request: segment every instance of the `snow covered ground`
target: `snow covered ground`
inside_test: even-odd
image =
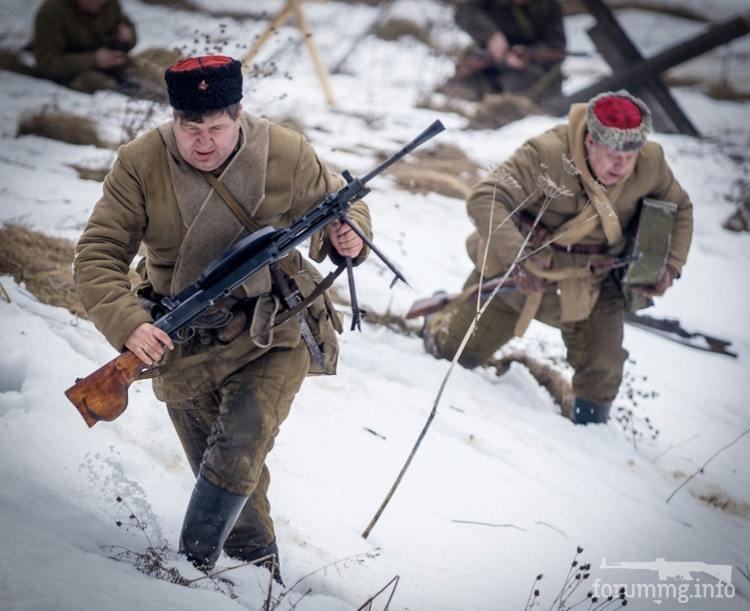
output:
[[[573,427],[527,371],[517,364],[501,379],[488,371],[455,370],[431,427],[404,480],[368,539],[360,537],[398,473],[428,415],[448,364],[425,355],[419,341],[373,326],[343,336],[339,376],[307,380],[270,456],[271,498],[287,585],[302,580],[277,608],[305,611],[355,609],[397,575],[401,578],[390,609],[442,611],[523,610],[536,574],[540,574],[540,609],[551,606],[579,545],[592,574],[569,602],[581,599],[594,584],[606,595],[611,584],[626,584],[634,609],[750,609],[750,580],[739,573],[750,564],[750,434],[721,453],[667,504],[666,498],[710,457],[749,427],[750,288],[748,236],[728,233],[719,226],[734,208],[727,199],[738,179],[747,179],[747,163],[730,154],[750,144],[749,104],[713,101],[694,89],[676,89],[675,96],[707,138],[655,135],[695,206],[696,236],[683,277],[653,310],[654,315],[679,317],[685,326],[732,339],[739,359],[695,351],[627,326],[628,387],[638,395],[657,391],[634,408],[639,419],[648,416],[660,435],[637,443],[618,425]],[[193,479],[167,415],[144,381],[132,387],[129,407],[120,419],[88,429],[62,394],[72,381],[115,356],[92,326],[61,309],[42,304],[9,277],[0,278],[11,302],[0,301],[4,345],[0,358],[0,609],[12,611],[260,609],[266,596],[266,572],[246,567],[228,572],[236,599],[226,595],[228,586],[201,580],[187,588],[148,576],[111,556],[165,545],[168,564],[190,580],[201,575],[175,554],[176,542]],[[467,131],[464,118],[414,108],[417,98],[451,72],[451,60],[408,38],[394,44],[367,38],[332,81],[339,109],[328,109],[303,46],[290,44],[298,32],[284,26],[259,59],[276,54],[277,75],[247,83],[245,105],[252,111],[272,117],[295,116],[325,160],[359,174],[374,165],[377,151],[391,151],[439,117],[449,129],[437,138],[460,147],[485,168],[502,160],[526,139],[559,122],[559,117],[530,117],[495,131]],[[47,104],[94,118],[106,139],[117,142],[127,102],[117,94],[80,95],[43,81],[3,72],[0,90],[0,219],[75,241],[100,192],[101,184],[80,179],[71,164],[98,166],[110,162],[112,151],[14,135],[19,116]],[[414,299],[440,288],[457,291],[471,267],[462,242],[471,229],[461,201],[434,195],[412,195],[382,176],[369,197],[378,244],[398,263],[415,289],[388,289],[389,273],[373,258],[358,270],[359,299],[375,311],[404,313]],[[264,21],[206,16],[125,0],[122,4],[139,26],[139,47],[193,45],[195,32],[223,38],[224,51],[235,55],[264,28]],[[304,4],[325,60],[332,65],[378,14],[374,7],[328,2]],[[701,581],[660,581],[656,571],[602,568],[622,562],[652,562],[658,559],[732,566],[732,588],[722,588],[703,572],[692,576]],[[430,0],[399,0],[392,5],[391,14],[432,25],[437,42],[448,49],[464,39],[450,24],[450,10]],[[38,0],[5,0],[0,8],[6,43],[26,42]],[[517,346],[554,356],[564,353],[558,332],[535,323]],[[281,0],[200,2],[214,10],[277,12]],[[567,19],[571,49],[587,49],[588,16]],[[647,14],[626,10],[623,21],[646,51],[658,50],[643,39]],[[565,72],[588,79],[607,70],[601,59],[575,60]],[[684,21],[661,16],[658,27],[670,41],[685,35]],[[731,67],[748,74],[748,59]],[[387,596],[379,596],[373,608],[382,609]],[[624,391],[616,404],[631,405]]]

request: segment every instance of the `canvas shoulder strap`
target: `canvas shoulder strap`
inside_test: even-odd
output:
[[[260,230],[260,226],[238,202],[222,182],[210,173],[203,173],[208,182],[238,219],[251,233]],[[344,265],[339,265],[335,271],[330,273],[317,285],[315,289],[298,304],[292,310],[284,313],[288,316],[283,318],[282,323],[295,314],[305,309],[327,289],[344,269]],[[280,260],[278,266],[289,278],[293,278],[298,273],[289,257]]]

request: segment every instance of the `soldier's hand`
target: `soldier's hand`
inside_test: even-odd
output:
[[[495,61],[499,62],[503,60],[509,48],[509,44],[504,34],[498,31],[494,33],[488,41],[487,48],[490,53],[495,60]]]
[[[96,65],[99,69],[106,70],[122,66],[127,62],[127,54],[122,51],[116,51],[102,47],[95,52],[95,61]]]
[[[335,250],[342,256],[348,256],[353,258],[360,254],[364,245],[362,239],[347,225],[339,221],[335,221],[328,226],[328,235],[331,243]]]
[[[135,354],[141,361],[150,366],[159,361],[163,356],[167,348],[171,350],[174,348],[173,342],[167,333],[150,323],[142,323],[133,332],[125,343],[126,348]]]
[[[545,280],[541,277],[536,275],[528,269],[525,260],[518,263],[511,274],[514,284],[521,293],[526,295],[544,290]],[[546,258],[539,255],[532,255],[529,259],[535,267],[542,269],[549,269],[549,264]]]
[[[528,67],[529,63],[528,55],[523,52],[524,47],[512,47],[506,54],[504,58],[505,64],[510,68],[516,70],[522,70]]]
[[[134,39],[134,31],[129,25],[124,22],[119,22],[116,27],[114,34],[114,37],[123,42],[129,44],[133,43]]]
[[[668,289],[673,285],[674,279],[677,275],[677,271],[667,263],[658,282],[654,287],[640,287],[636,289],[643,294],[650,297],[658,297],[663,296]]]

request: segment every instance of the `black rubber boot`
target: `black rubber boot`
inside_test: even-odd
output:
[[[576,398],[573,407],[571,415],[571,419],[574,424],[585,425],[591,423],[607,423],[611,406],[599,404],[580,398]]]
[[[257,565],[272,571],[273,579],[282,586],[285,586],[281,576],[278,549],[276,542],[275,540],[265,546],[245,546],[241,548],[225,548],[225,552],[232,558],[246,562],[253,562],[266,556],[272,557],[258,563]]]
[[[185,516],[180,537],[179,552],[183,554],[198,568],[205,570],[212,569],[221,552],[222,548],[248,497],[233,494],[211,483],[200,474],[196,482]]]

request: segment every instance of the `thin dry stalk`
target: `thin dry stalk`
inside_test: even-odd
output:
[[[383,502],[362,534],[362,538],[367,538],[391,499],[412,461],[436,414],[437,409],[449,379],[457,363],[472,335],[480,318],[484,313],[516,266],[529,240],[541,217],[545,212],[553,198],[547,196],[542,204],[535,218],[531,229],[527,234],[518,250],[514,260],[500,281],[486,300],[473,319],[462,340],[439,387],[431,412],[401,470]]]
[[[488,227],[488,234],[483,255],[482,264],[480,272],[479,286],[482,286],[484,282],[484,277],[492,234],[499,229],[527,202],[530,196],[526,198],[499,224],[497,228],[493,229],[493,225],[494,213],[496,205],[496,198],[498,185],[505,186],[515,189],[520,189],[520,185],[516,180],[506,169],[501,167],[497,171],[497,178],[493,184],[493,191],[490,210],[490,215]],[[477,299],[476,312],[481,308],[481,291],[477,291]]]
[[[379,554],[380,548],[376,548],[370,551],[351,555],[331,562],[314,570],[300,578],[290,587],[282,592],[278,598],[274,601],[268,607],[264,607],[263,611],[273,611],[279,607],[285,597],[293,591],[304,581],[312,576],[333,566],[346,563],[352,561],[363,563],[365,559],[376,557]]]
[[[668,504],[672,498],[685,486],[698,475],[704,473],[704,469],[720,454],[732,446],[744,436],[750,432],[750,427],[738,435],[735,439],[718,450],[697,470],[693,473],[672,492],[666,500]]]
[[[393,584],[391,592],[382,611],[387,611],[396,591],[400,579],[400,575],[396,575],[382,588],[365,602],[362,606],[357,609],[357,611],[372,611],[372,604],[376,598]]]
[[[680,443],[671,445],[666,449],[651,460],[652,464],[654,464],[664,456],[671,451],[687,444],[698,438],[698,435],[693,435],[692,437]]]
[[[247,566],[252,565],[258,566],[265,561],[271,559],[275,562],[275,556],[271,554],[252,561],[245,562],[208,573],[200,577],[189,580],[189,583],[193,583],[208,579],[214,578],[223,573]]]

